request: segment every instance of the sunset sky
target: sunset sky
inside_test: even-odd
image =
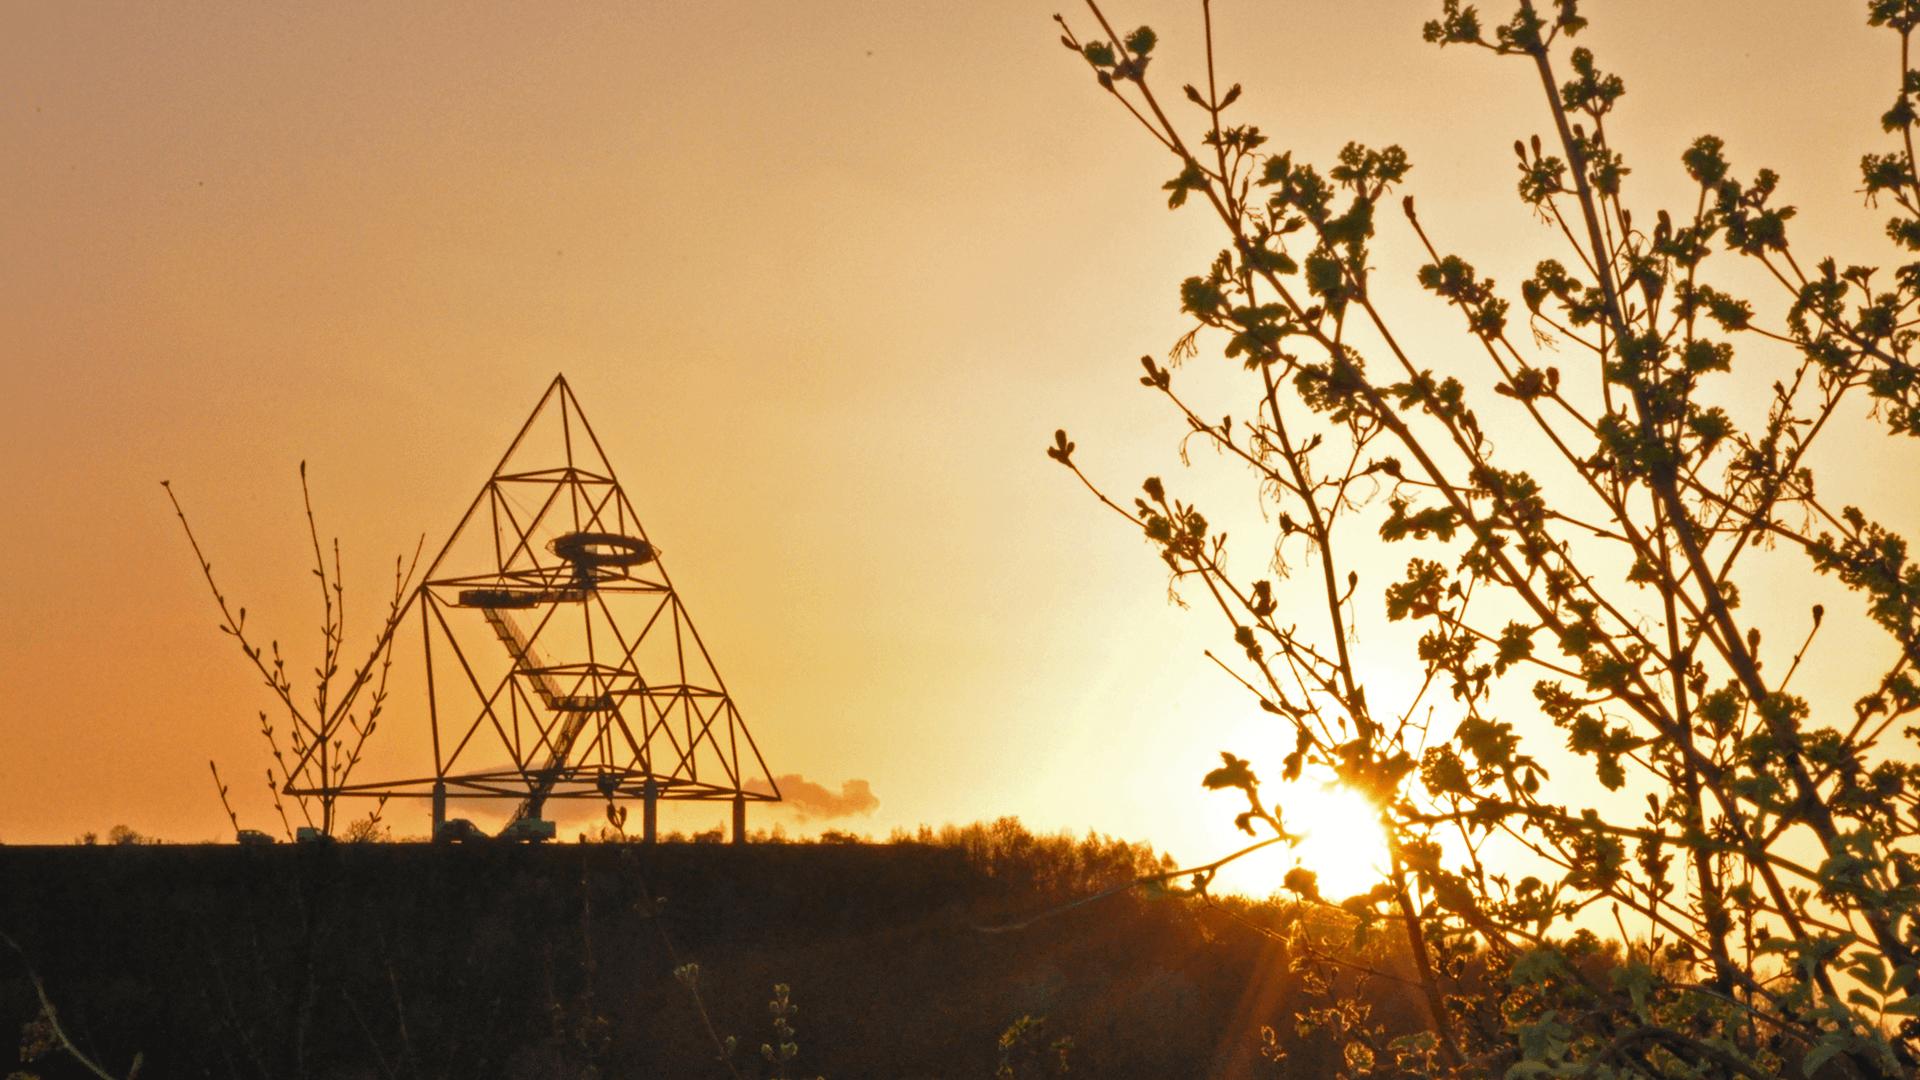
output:
[[[372,631],[395,553],[441,544],[554,374],[567,374],[774,773],[871,784],[879,809],[832,825],[864,832],[1016,814],[1036,829],[1097,829],[1201,859],[1232,844],[1232,802],[1197,783],[1222,748],[1257,757],[1282,739],[1201,650],[1225,640],[1213,618],[1172,607],[1153,552],[1041,453],[1058,426],[1073,434],[1082,466],[1126,493],[1149,473],[1176,473],[1179,424],[1135,382],[1140,354],[1162,355],[1185,330],[1176,285],[1212,258],[1218,226],[1196,209],[1170,214],[1158,186],[1175,171],[1058,44],[1050,6],[1019,2],[168,5],[69,1],[0,9],[0,842],[62,842],[118,824],[183,842],[230,834],[205,764],[217,758],[247,827],[271,828],[256,713],[271,702],[225,635],[159,483],[172,481],[224,586],[259,630],[308,656],[318,626],[296,472],[307,461],[322,529],[345,546],[351,645]],[[1686,198],[1677,155],[1699,133],[1721,134],[1740,173],[1777,168],[1806,248],[1867,264],[1891,258],[1856,173],[1894,91],[1894,37],[1866,28],[1862,1],[1668,3],[1594,3],[1587,43],[1629,86],[1613,128],[1646,211]],[[1424,223],[1504,285],[1556,247],[1513,194],[1512,140],[1546,130],[1529,70],[1419,40],[1430,0],[1297,4],[1216,3],[1224,78],[1248,87],[1239,109],[1281,148],[1324,163],[1349,139],[1406,146]],[[1416,339],[1458,338],[1456,317],[1412,288],[1407,231],[1396,215],[1381,226],[1381,286]],[[1198,3],[1116,3],[1113,18],[1160,31],[1163,84],[1197,78]],[[394,806],[396,833],[425,832],[425,806]],[[717,807],[667,817],[670,828],[719,823]],[[394,703],[383,735],[405,740],[408,703]],[[753,824],[821,828],[758,809]],[[1883,450],[1860,444],[1862,474]]]

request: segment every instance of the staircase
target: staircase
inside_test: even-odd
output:
[[[551,751],[543,767],[535,773],[536,785],[516,813],[514,820],[537,817],[573,744],[592,712],[613,707],[611,697],[604,695],[565,695],[518,627],[504,609],[482,606],[481,612],[513,659],[516,671],[526,676],[540,700],[548,709],[565,717],[558,733],[551,741]]]

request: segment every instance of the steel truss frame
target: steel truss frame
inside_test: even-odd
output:
[[[287,794],[434,798],[438,821],[446,797],[519,800],[513,819],[539,818],[548,799],[646,800],[650,836],[653,800],[733,801],[738,833],[746,801],[780,801],[776,784],[564,376],[556,376],[410,598],[401,619],[420,619],[435,774],[400,780],[288,789]],[[557,429],[561,460],[533,468],[518,462],[543,418]],[[768,790],[748,790],[753,766]]]

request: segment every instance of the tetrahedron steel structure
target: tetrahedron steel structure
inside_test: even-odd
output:
[[[420,583],[407,617],[420,619],[435,776],[398,783],[355,785],[343,795],[432,795],[437,828],[446,797],[518,800],[512,820],[539,819],[549,799],[644,800],[650,838],[655,800],[734,801],[736,832],[741,832],[745,801],[778,801],[772,776],[564,376],[555,378]],[[757,791],[746,787],[755,777],[766,781]]]

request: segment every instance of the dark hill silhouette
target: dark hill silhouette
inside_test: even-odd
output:
[[[364,844],[229,846],[0,847],[0,926],[19,940],[77,1042],[122,1075],[136,1050],[146,1053],[146,1077],[726,1077],[678,966],[698,962],[697,989],[718,1034],[738,1036],[737,1066],[747,1079],[773,1074],[757,1051],[773,1035],[768,1008],[774,984],[790,985],[800,1050],[791,1075],[828,1078],[990,1077],[1000,1063],[999,1036],[1024,1015],[1048,1020],[1010,1062],[1022,1076],[1045,1065],[1045,1044],[1070,1036],[1073,1073],[1101,1078],[1272,1075],[1259,1050],[1263,1023],[1289,1034],[1300,997],[1281,944],[1234,918],[1274,921],[1282,907],[1238,904],[1234,913],[1134,890],[1054,913],[1018,931],[990,932],[1162,867],[1149,848],[1100,837],[1037,836],[1009,819],[869,844],[840,833],[811,844]],[[19,956],[0,955],[0,1024],[16,1032],[38,1009]],[[80,1073],[52,1057],[31,1066],[47,1080]]]

